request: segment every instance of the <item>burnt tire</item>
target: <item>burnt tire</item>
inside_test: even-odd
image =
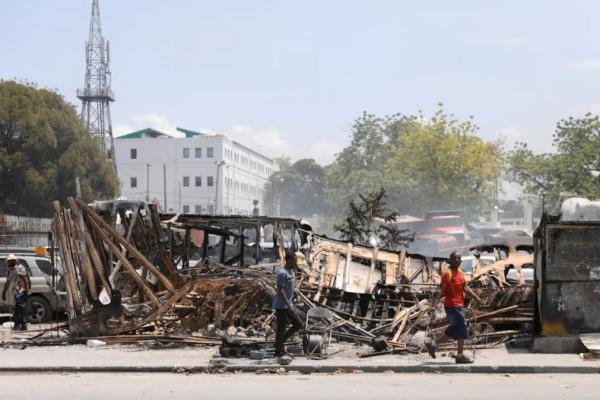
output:
[[[51,319],[52,310],[50,305],[48,301],[43,297],[33,295],[35,296],[29,296],[26,303],[27,323],[37,323],[46,322]]]

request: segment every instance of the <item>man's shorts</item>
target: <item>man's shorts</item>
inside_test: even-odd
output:
[[[460,307],[446,307],[445,310],[447,317],[450,322],[450,326],[444,331],[445,335],[456,340],[461,339],[468,339],[468,330],[465,318],[464,308]]]

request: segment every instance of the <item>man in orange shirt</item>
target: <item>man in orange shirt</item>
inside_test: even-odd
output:
[[[468,338],[468,329],[465,318],[464,309],[464,295],[465,293],[482,305],[482,301],[466,284],[463,271],[460,269],[461,259],[461,255],[459,251],[455,251],[450,254],[449,263],[449,268],[443,273],[440,286],[436,292],[432,305],[434,307],[436,306],[442,293],[444,297],[444,306],[447,317],[450,322],[450,326],[446,329],[445,333],[446,337],[456,340],[458,349],[456,359],[456,364],[467,364],[473,361],[463,354],[464,344],[464,340]],[[435,343],[427,340],[426,344],[431,356],[435,359]]]

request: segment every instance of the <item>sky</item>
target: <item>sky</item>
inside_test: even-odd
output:
[[[485,141],[504,137],[509,148],[514,141],[525,141],[537,152],[552,152],[552,134],[559,119],[600,111],[600,1],[509,1],[448,1],[256,0],[252,1],[156,0],[100,0],[103,35],[110,41],[112,85],[117,100],[110,107],[116,136],[149,126],[170,133],[177,126],[201,131],[224,133],[271,156],[288,155],[295,159],[311,157],[323,164],[333,162],[336,153],[350,143],[351,123],[365,111],[379,115],[422,112],[433,115],[439,102],[461,120],[473,116]],[[83,86],[85,64],[84,45],[87,38],[92,0],[0,0],[0,78],[34,81],[41,87],[55,88],[80,109],[75,91]]]

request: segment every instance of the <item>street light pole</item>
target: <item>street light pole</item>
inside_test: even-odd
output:
[[[278,172],[274,182],[275,182],[274,193],[275,191],[275,211],[277,216],[280,216],[280,212],[281,190],[281,186],[285,180],[283,177],[282,178],[279,172]]]
[[[149,203],[149,175],[150,163],[146,163],[146,203]]]
[[[220,181],[220,167],[226,163],[223,160],[215,162],[217,166],[216,177],[215,199],[214,201],[215,205],[215,215],[219,214],[218,211],[218,200]]]

